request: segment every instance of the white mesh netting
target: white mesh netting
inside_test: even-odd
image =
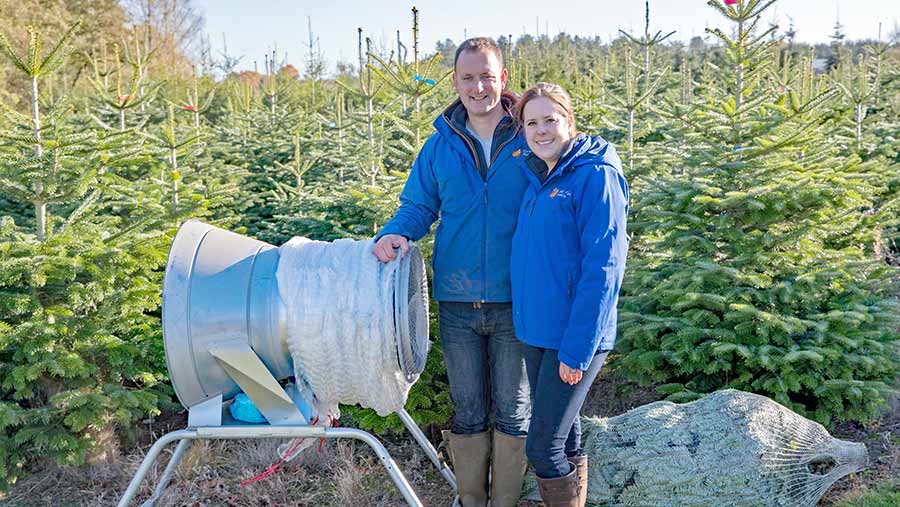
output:
[[[380,415],[387,415],[403,408],[409,391],[423,369],[429,346],[427,292],[424,265],[420,251],[413,246],[401,260],[383,264],[372,255],[373,242],[343,239],[328,243],[296,237],[280,247],[280,259],[276,274],[279,293],[286,310],[286,337],[293,360],[298,387],[321,417],[339,417],[338,403],[357,404],[373,409]]]
[[[722,390],[687,404],[656,402],[636,408],[622,415],[610,418],[582,418],[583,444],[589,459],[588,505],[611,507],[639,506],[644,507],[711,507],[725,505],[737,507],[767,507],[774,506],[813,507],[832,484],[845,475],[862,469],[868,463],[865,445],[833,438],[824,427],[763,396],[734,390]],[[526,497],[537,499],[536,484],[532,476],[526,482]]]

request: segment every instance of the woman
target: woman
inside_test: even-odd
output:
[[[521,167],[531,183],[524,195],[513,242],[511,265],[514,322],[517,337],[524,342],[527,372],[532,389],[533,411],[526,444],[526,456],[537,474],[541,498],[546,506],[585,506],[587,487],[587,460],[581,444],[579,415],[584,399],[615,340],[618,294],[624,271],[628,241],[626,233],[628,189],[615,148],[601,138],[577,133],[569,95],[560,86],[541,82],[524,93],[516,111],[530,151],[521,155]]]

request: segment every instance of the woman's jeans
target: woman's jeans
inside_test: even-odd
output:
[[[527,434],[530,414],[530,394],[523,356],[524,345],[515,336],[512,319],[511,303],[485,303],[439,302],[439,329],[450,387],[450,393],[453,409],[452,432],[459,435],[469,435],[488,431],[491,411],[494,418],[494,429],[511,436],[523,436]]]
[[[557,350],[524,345],[527,371],[532,390],[533,412],[526,442],[526,455],[537,476],[546,479],[561,477],[568,474],[572,469],[566,458],[583,454],[581,439],[580,411],[586,397],[609,352],[599,352],[595,355],[580,381],[573,386],[562,381],[559,375],[559,362]]]

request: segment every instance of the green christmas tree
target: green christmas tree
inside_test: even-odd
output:
[[[41,35],[29,27],[29,43],[23,59],[1,34],[0,51],[33,82],[30,114],[6,110],[7,127],[0,131],[0,191],[5,199],[29,205],[34,211],[30,216],[0,216],[0,489],[19,478],[32,460],[51,458],[62,464],[81,463],[85,458],[102,459],[116,453],[116,429],[131,427],[139,419],[158,412],[158,406],[170,396],[170,389],[162,383],[164,369],[157,318],[152,315],[159,309],[159,269],[165,259],[166,229],[158,218],[164,214],[158,195],[150,194],[117,173],[148,161],[133,133],[93,130],[86,118],[77,118],[67,99],[51,100],[41,97],[39,84],[62,63],[76,25],[45,55],[41,54]]]
[[[646,382],[663,383],[658,389],[675,400],[687,400],[716,389],[730,387],[760,393],[822,422],[871,417],[899,378],[900,308],[893,296],[897,272],[874,255],[870,231],[897,211],[887,206],[874,207],[873,196],[888,192],[869,177],[878,169],[841,156],[832,134],[834,124],[824,112],[837,91],[779,89],[773,76],[778,75],[768,30],[755,30],[761,14],[775,1],[741,0],[732,6],[713,0],[708,4],[733,24],[733,37],[718,29],[709,30],[721,43],[720,65],[705,71],[705,85],[718,92],[688,105],[670,104],[670,113],[683,126],[666,144],[682,162],[665,174],[646,178],[636,198],[630,228],[635,237],[620,317],[622,366],[631,375]]]

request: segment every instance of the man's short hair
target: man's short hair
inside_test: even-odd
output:
[[[466,40],[460,44],[456,51],[454,59],[454,70],[458,61],[460,54],[465,51],[480,51],[494,54],[498,60],[502,69],[505,66],[501,49],[497,43],[492,39],[488,37],[474,37]]]

